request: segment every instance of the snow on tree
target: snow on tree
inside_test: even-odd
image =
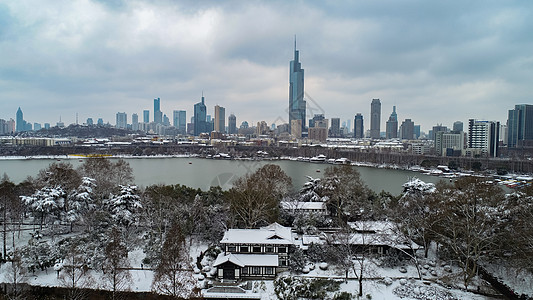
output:
[[[425,257],[427,257],[430,244],[434,237],[434,227],[439,223],[440,219],[437,207],[438,199],[437,190],[434,184],[427,183],[415,177],[403,185],[403,194],[398,201],[398,206],[394,211],[393,218],[398,225],[398,231],[405,235],[408,239],[413,240],[417,243],[423,245],[425,249]]]
[[[42,227],[46,222],[47,217],[51,216],[56,219],[60,219],[65,203],[66,194],[64,190],[59,186],[57,187],[44,187],[36,191],[33,195],[29,196],[21,196],[21,198],[25,204],[30,206],[32,210],[40,215],[40,228],[42,231]]]
[[[320,178],[314,178],[310,176],[306,176],[308,179],[308,181],[304,183],[303,187],[300,191],[298,198],[298,201],[307,202],[326,202],[329,198],[326,196],[321,195],[324,188],[322,182]]]
[[[126,227],[132,225],[137,222],[138,218],[138,213],[142,206],[140,199],[140,197],[137,193],[137,186],[131,185],[120,186],[120,191],[118,195],[111,195],[111,196],[107,203],[108,209],[111,214],[114,221],[119,225]]]
[[[72,192],[69,196],[68,206],[66,210],[66,220],[71,223],[77,222],[83,219],[83,216],[96,207],[93,191],[96,184],[94,179],[87,177],[83,177],[80,185],[76,190]]]
[[[77,239],[68,239],[63,247],[64,251],[63,261],[61,265],[62,271],[59,280],[62,286],[68,288],[68,295],[69,299],[84,299],[86,296],[86,292],[85,288],[90,288],[94,283],[89,271],[90,267],[86,251],[85,241]]]
[[[409,181],[402,185],[403,189],[403,195],[404,197],[409,195],[418,194],[427,194],[432,193],[436,191],[435,185],[432,183],[427,183],[415,177],[411,177]]]

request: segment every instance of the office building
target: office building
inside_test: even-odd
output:
[[[292,136],[298,139],[302,137],[302,125],[301,127],[302,120],[296,119],[298,120],[292,120],[291,123],[291,130],[290,132]]]
[[[499,150],[498,146],[499,136],[499,130],[500,126],[499,122],[495,121],[484,121],[472,119],[469,120],[468,143],[468,150],[472,156],[478,155],[490,157],[495,157],[499,156]]]
[[[33,128],[34,131],[37,131],[42,129],[42,127],[40,123],[34,123]]]
[[[340,118],[331,118],[330,136],[333,137],[339,137],[341,136],[340,125]]]
[[[225,133],[225,108],[218,105],[216,105],[215,108],[214,130],[214,131],[222,133]]]
[[[466,133],[462,131],[444,132],[446,131],[437,131],[435,138],[435,146],[436,154],[442,156],[459,156],[463,154],[463,151],[466,147]]]
[[[355,116],[354,121],[354,138],[364,138],[364,122],[363,117],[361,113],[357,113]]]
[[[290,72],[289,77],[290,81],[289,88],[289,124],[291,124],[291,133],[292,135],[293,124],[292,120],[300,120],[301,127],[299,131],[300,134],[305,131],[306,109],[306,103],[304,100],[304,69],[301,68],[301,64],[299,61],[299,52],[296,48],[296,41],[295,39],[294,52],[294,59],[290,63]]]
[[[149,110],[144,110],[143,113],[143,121],[144,123],[148,123],[150,122],[149,119]]]
[[[370,138],[375,139],[380,139],[380,133],[381,111],[381,104],[380,99],[373,99],[371,103],[371,109],[370,130]]]
[[[202,94],[201,101],[201,102],[195,104],[194,107],[194,117],[193,115],[194,121],[193,119],[194,127],[194,135],[198,137],[201,133],[205,133],[208,132],[207,129],[207,113],[204,96]]]
[[[396,106],[393,106],[393,111],[390,116],[389,119],[386,123],[386,139],[393,139],[398,137],[398,123],[396,110]]]
[[[508,114],[507,127],[507,147],[512,148],[520,147],[523,141],[529,140],[533,140],[533,105],[523,104],[519,105],[515,105],[515,109],[509,110]]]
[[[405,119],[402,123],[400,127],[400,137],[401,139],[412,140],[415,138],[414,131],[414,122],[410,119]]]
[[[87,121],[86,122],[88,126],[90,126],[94,125],[94,122],[92,118],[87,118]]]
[[[236,117],[234,114],[230,114],[230,115],[228,118],[228,133],[231,134],[236,134],[238,133],[236,123]]]
[[[186,116],[186,111],[182,110],[174,110],[173,113],[173,126],[178,130],[179,134],[186,134],[186,127],[187,123]]]
[[[127,127],[127,114],[124,112],[118,112],[116,115],[116,126],[114,127],[121,129],[126,129]]]

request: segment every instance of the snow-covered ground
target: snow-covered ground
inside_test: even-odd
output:
[[[430,251],[430,259],[422,261],[424,276],[424,281],[413,279],[418,277],[416,269],[412,264],[408,263],[403,266],[405,270],[400,271],[400,267],[390,268],[382,267],[370,262],[366,268],[370,271],[365,275],[366,279],[363,282],[363,297],[370,295],[371,299],[486,299],[490,298],[462,290],[458,288],[447,288],[437,282],[444,282],[443,278],[452,278],[455,273],[460,271],[454,267],[451,272],[445,271],[443,262],[432,262],[435,258],[433,251]],[[132,276],[130,290],[137,292],[152,291],[153,271],[143,268],[142,261],[145,255],[140,248],[130,252],[128,256],[132,270],[129,271]],[[323,278],[334,279],[342,282],[338,292],[348,292],[354,295],[358,295],[359,285],[353,270],[348,273],[349,280],[345,281],[346,271],[329,267],[325,270],[320,269],[317,262],[315,267],[306,274],[297,275],[307,278]],[[39,286],[64,286],[61,280],[54,268],[50,268],[45,271],[38,271],[28,274],[26,281],[29,284]],[[252,285],[253,289],[247,292],[261,295],[261,299],[268,300],[277,299],[274,292],[274,285],[272,281],[253,281]],[[196,258],[207,249],[207,245],[193,241],[190,249],[192,264],[196,264]],[[27,226],[20,236],[15,235],[15,242],[18,248],[27,244],[33,231],[31,226]],[[99,289],[105,289],[104,280],[100,271],[90,271],[94,283],[87,287]],[[0,265],[0,282],[9,282],[7,275],[9,263]],[[203,281],[213,281],[212,277],[203,279],[201,274],[195,274],[200,287]],[[202,264],[207,265],[213,264],[211,260],[204,258]],[[435,271],[436,276],[432,275],[430,271]],[[483,287],[482,291],[487,289],[489,287]],[[285,273],[279,275],[289,275]],[[60,238],[56,236],[56,240]]]

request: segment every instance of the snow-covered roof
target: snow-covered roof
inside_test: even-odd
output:
[[[292,201],[282,201],[281,204],[282,209],[293,210],[326,210],[326,206],[325,202],[312,202]]]
[[[227,262],[230,262],[240,267],[251,266],[265,266],[275,267],[279,266],[278,255],[251,254],[230,254],[224,255],[224,253],[220,253],[212,266],[218,266]]]
[[[291,228],[283,226],[277,223],[274,223],[259,229],[230,229],[226,231],[221,241],[222,244],[262,244],[285,245],[293,244]]]

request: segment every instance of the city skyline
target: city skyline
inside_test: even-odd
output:
[[[365,3],[297,3],[271,2],[237,3],[151,2],[137,1],[112,5],[96,1],[64,3],[29,2],[0,4],[2,24],[0,47],[8,59],[0,61],[0,110],[2,119],[15,119],[17,107],[21,107],[28,122],[55,124],[61,117],[65,124],[75,123],[77,112],[81,123],[88,118],[101,118],[112,123],[117,112],[141,115],[144,110],[151,110],[150,99],[162,98],[161,110],[171,117],[172,110],[186,110],[189,116],[203,89],[210,103],[220,103],[239,118],[253,124],[263,120],[270,124],[281,120],[288,124],[287,100],[288,62],[293,57],[292,44],[295,33],[298,37],[298,46],[306,71],[305,91],[308,104],[306,121],[318,113],[351,121],[358,111],[365,117],[365,127],[370,129],[370,99],[379,98],[382,103],[381,129],[385,128],[386,113],[396,106],[399,120],[411,119],[427,132],[436,122],[451,126],[457,119],[465,123],[471,118],[506,122],[508,110],[517,104],[530,103],[533,90],[529,83],[533,71],[530,51],[533,40],[527,30],[533,21],[527,16],[533,4],[521,2],[452,2],[428,4],[424,1]],[[296,20],[287,11],[304,11],[308,17]],[[47,10],[33,9],[46,4]]]

